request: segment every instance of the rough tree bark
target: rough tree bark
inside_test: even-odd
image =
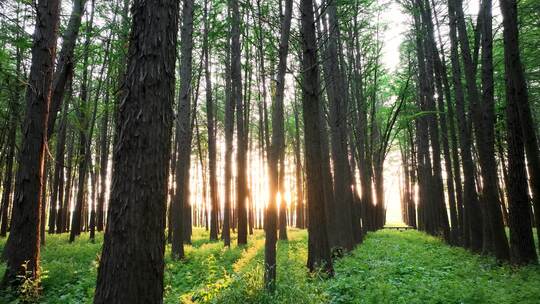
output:
[[[19,277],[35,279],[39,279],[40,241],[40,228],[42,200],[41,196],[44,170],[46,134],[52,84],[52,78],[59,19],[59,0],[39,0],[36,5],[37,12],[32,49],[32,60],[26,94],[26,112],[22,128],[22,141],[18,156],[19,164],[16,177],[11,230],[5,247],[6,271],[3,280],[3,285],[11,284],[18,285],[22,282]]]
[[[155,2],[135,0],[132,7],[133,22],[131,28],[126,77],[124,81],[123,100],[118,106],[110,203],[103,250],[98,271],[96,291],[93,303],[163,303],[164,250],[165,244],[164,231],[165,225],[167,177],[171,141],[172,113],[174,90],[175,59],[178,24],[178,1],[166,0]]]

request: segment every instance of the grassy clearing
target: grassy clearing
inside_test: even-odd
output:
[[[270,295],[264,291],[263,284],[264,235],[260,230],[250,237],[248,246],[242,247],[223,248],[222,242],[208,242],[208,233],[201,229],[194,229],[193,246],[186,246],[186,260],[173,262],[170,258],[170,247],[166,248],[165,303],[387,303],[540,303],[540,266],[530,266],[517,269],[506,265],[499,265],[492,258],[474,255],[461,248],[449,247],[439,240],[416,231],[401,232],[385,230],[369,234],[362,245],[335,263],[336,276],[332,279],[325,279],[316,274],[308,274],[305,267],[307,256],[307,235],[305,231],[293,229],[289,231],[289,241],[279,241],[278,246],[278,280],[276,293]],[[94,290],[97,266],[97,257],[101,249],[102,235],[98,235],[96,244],[90,243],[86,234],[73,244],[68,244],[68,235],[48,236],[42,255],[42,265],[45,275],[43,279],[43,296],[38,303],[91,303]],[[0,303],[10,303],[13,299],[0,296]],[[0,240],[0,250],[4,247],[5,240]],[[0,271],[4,271],[4,264],[0,264]]]

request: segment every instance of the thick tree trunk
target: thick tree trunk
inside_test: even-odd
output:
[[[132,7],[133,21],[131,30],[126,78],[124,82],[123,103],[119,104],[117,117],[111,193],[109,211],[109,217],[98,274],[94,303],[162,303],[163,297],[165,207],[172,121],[172,107],[174,96],[174,72],[178,23],[178,1],[150,2],[135,0]]]
[[[537,236],[540,241],[540,150],[532,116],[528,95],[527,82],[525,78],[523,67],[520,56],[519,47],[519,35],[518,22],[517,1],[513,0],[501,0],[500,4],[503,17],[504,35],[505,63],[505,69],[507,77],[507,81],[511,82],[512,94],[512,102],[516,102],[523,135],[523,143],[525,148],[527,160],[527,165],[529,176],[529,183],[532,194]]]
[[[492,1],[490,0],[482,0],[481,19],[482,17],[481,29],[482,63],[482,105],[476,108],[476,119],[479,120],[476,125],[479,156],[482,174],[483,194],[483,198],[488,216],[489,223],[489,227],[491,234],[492,246],[495,256],[500,260],[509,260],[510,256],[508,242],[502,217],[498,189],[497,164],[495,158],[495,111],[494,90],[493,67]]]
[[[315,29],[315,25],[312,0],[302,0],[300,4],[302,45],[303,49],[302,63],[303,79],[303,107],[305,143],[305,156],[308,196],[309,221],[308,234],[308,267],[312,272],[319,267],[323,267],[327,273],[333,274],[333,270],[327,233],[326,214],[322,181],[322,162],[319,124],[320,112],[319,92],[320,88]]]
[[[501,0],[500,5],[503,16],[505,61],[506,97],[507,102],[506,109],[507,138],[508,146],[508,169],[510,182],[507,186],[509,209],[510,242],[511,260],[513,264],[537,263],[537,257],[531,227],[530,208],[527,185],[527,180],[524,157],[524,148],[526,149],[529,168],[530,180],[536,216],[537,226],[539,228],[540,210],[540,165],[538,147],[530,112],[528,97],[527,86],[520,57],[519,48],[517,5],[516,0]]]
[[[32,59],[26,94],[26,112],[22,129],[22,140],[18,158],[19,162],[16,178],[13,208],[13,215],[10,233],[5,249],[6,265],[6,270],[3,280],[4,285],[11,284],[18,285],[23,282],[21,278],[39,279],[40,241],[40,211],[43,203],[41,197],[44,170],[46,134],[52,82],[53,67],[56,48],[57,33],[59,21],[59,0],[39,0],[36,5],[37,12],[35,29],[33,38]]]
[[[353,205],[352,180],[348,157],[347,130],[347,115],[348,101],[345,93],[347,89],[344,80],[345,73],[339,63],[339,57],[340,29],[336,4],[335,1],[330,1],[327,8],[329,25],[329,35],[325,61],[327,61],[329,70],[326,79],[329,104],[329,120],[331,140],[331,146],[334,175],[334,196],[333,216],[335,216],[336,231],[338,235],[335,239],[336,243],[332,245],[341,247],[347,250],[351,250],[354,244],[353,237],[353,229],[351,213]]]

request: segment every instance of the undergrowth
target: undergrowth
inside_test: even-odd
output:
[[[384,230],[368,234],[362,245],[335,262],[335,278],[326,279],[316,274],[309,274],[305,266],[307,258],[307,234],[305,230],[289,229],[289,241],[279,241],[277,255],[278,266],[276,291],[272,294],[265,292],[263,285],[264,233],[258,230],[250,238],[247,246],[237,246],[234,238],[232,248],[224,248],[222,242],[209,242],[208,232],[194,227],[193,244],[185,247],[186,255],[185,260],[173,261],[170,257],[170,246],[167,246],[166,257],[164,302],[168,304],[179,303],[291,303],[295,304],[310,303],[495,303],[540,303],[540,266],[531,266],[516,268],[498,263],[493,258],[473,254],[461,248],[448,246],[439,240],[416,231],[403,232]],[[91,303],[94,291],[99,255],[103,238],[102,234],[97,235],[96,243],[90,242],[87,234],[83,234],[74,244],[68,244],[68,234],[47,236],[47,242],[42,251],[42,262],[41,295],[36,302],[53,304],[78,303]],[[17,299],[10,295],[0,295],[0,303],[17,303]],[[0,262],[0,273],[5,272],[5,264]],[[4,238],[0,243],[0,251],[6,242]]]

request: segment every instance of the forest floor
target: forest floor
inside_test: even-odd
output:
[[[182,261],[171,261],[169,245],[166,254],[165,291],[165,303],[320,303],[540,303],[540,266],[528,266],[517,269],[506,265],[498,265],[493,258],[472,254],[463,249],[446,245],[439,240],[416,231],[397,231],[383,230],[368,234],[363,244],[335,263],[335,278],[327,279],[317,274],[308,274],[305,267],[307,256],[307,234],[305,230],[289,229],[289,241],[279,241],[278,248],[277,291],[271,296],[263,290],[264,233],[257,230],[245,247],[223,248],[222,242],[210,242],[204,229],[194,228],[193,245],[186,246],[186,258]],[[42,281],[43,293],[37,303],[91,303],[94,291],[98,261],[103,235],[99,234],[95,243],[89,242],[87,234],[83,234],[74,244],[68,244],[68,234],[47,236],[47,243],[42,252],[42,267],[44,275]],[[17,303],[5,296],[0,296],[0,303]],[[5,264],[0,264],[0,273],[4,272]],[[0,240],[1,251],[6,240]]]

